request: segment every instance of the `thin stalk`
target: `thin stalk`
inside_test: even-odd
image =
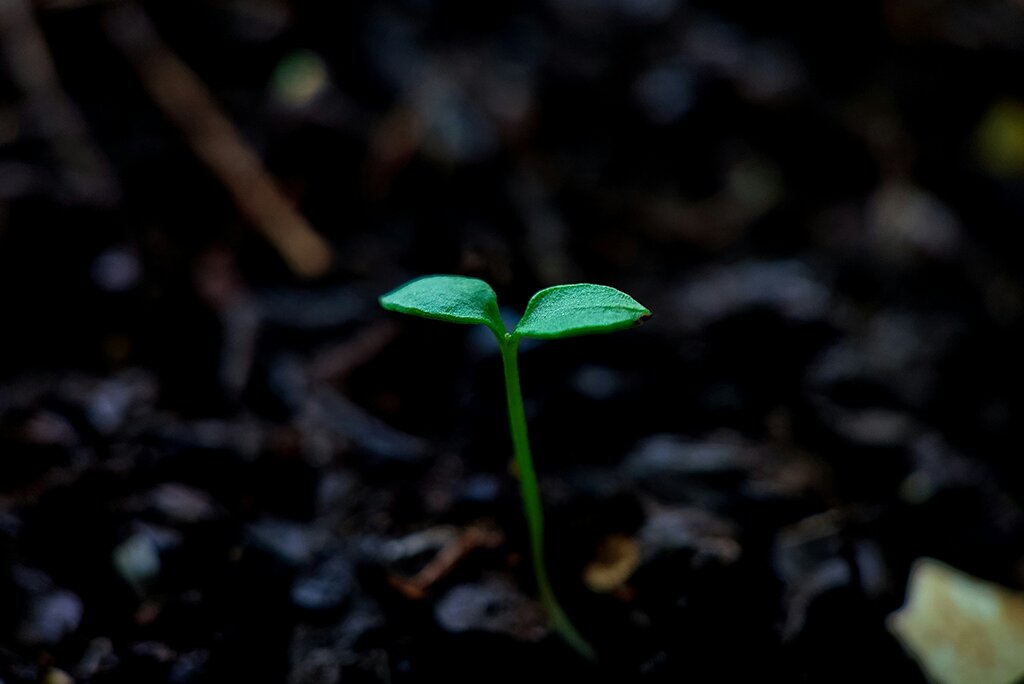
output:
[[[530,449],[525,415],[520,385],[517,354],[519,339],[507,333],[499,340],[502,356],[511,433],[530,540],[532,561],[540,599],[548,615],[553,629],[565,639],[575,650],[588,659],[594,659],[594,650],[574,627],[556,599],[547,574],[544,556],[544,521],[539,489]]]

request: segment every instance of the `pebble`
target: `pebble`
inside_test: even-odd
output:
[[[958,217],[946,204],[921,188],[904,181],[887,181],[875,192],[868,204],[866,222],[873,246],[878,256],[896,263],[901,263],[922,258],[943,261],[952,261],[960,256],[963,242],[962,226]]]
[[[43,677],[42,684],[74,684],[74,679],[67,673],[62,670],[55,668],[50,668]]]
[[[134,534],[121,543],[113,550],[112,561],[120,576],[138,592],[142,594],[149,583],[159,575],[161,567],[161,561],[156,543],[145,531]]]
[[[687,69],[685,63],[677,62],[658,63],[639,76],[633,86],[634,98],[643,110],[650,121],[658,125],[670,124],[682,118],[693,108],[696,98],[696,83],[694,77]]]
[[[295,50],[284,56],[274,69],[271,79],[271,92],[276,100],[288,107],[299,108],[309,105],[326,91],[329,86],[329,72],[324,60],[317,53],[307,50]]]
[[[379,607],[367,597],[356,592],[349,603],[340,622],[324,626],[314,626],[307,623],[299,624],[293,632],[290,647],[292,668],[288,680],[289,684],[328,684],[341,681],[342,670],[347,666],[359,663],[371,657],[366,644],[374,642],[369,635],[384,626],[384,619]]]
[[[123,427],[129,419],[154,403],[158,392],[157,380],[149,372],[138,370],[124,372],[100,382],[91,389],[87,405],[87,414],[91,424],[100,434],[111,435]]]
[[[805,263],[795,260],[776,261],[748,261],[712,268],[675,291],[672,296],[670,315],[686,329],[696,331],[721,320],[756,309],[765,309],[775,312],[785,319],[796,322],[810,322],[827,319],[830,315],[831,293],[827,285],[816,278]]]
[[[727,442],[707,442],[695,441],[679,435],[659,434],[641,440],[627,457],[623,465],[624,472],[641,481],[656,480],[666,477],[691,476],[728,473],[741,473],[750,467],[751,460],[744,446]]]
[[[365,535],[360,538],[360,550],[362,554],[379,562],[393,564],[409,560],[427,553],[434,554],[442,548],[456,541],[459,534],[458,529],[452,526],[435,526],[398,538],[383,538],[372,535]]]
[[[738,560],[743,550],[736,538],[737,532],[732,524],[708,511],[692,507],[662,506],[651,506],[645,522],[638,535],[641,551],[645,559],[653,557],[660,553],[691,549],[694,553],[694,565],[701,565],[712,562],[722,565],[728,565]]]
[[[272,518],[265,518],[248,525],[247,536],[253,545],[270,553],[287,564],[294,566],[303,566],[311,563],[327,541],[326,533],[294,522]]]
[[[596,365],[583,365],[572,375],[571,382],[574,389],[583,396],[594,401],[605,401],[613,399],[622,393],[625,383],[622,374],[608,367]]]
[[[209,652],[205,650],[196,650],[178,654],[171,667],[168,676],[168,684],[192,684],[207,681],[205,669],[210,656]]]
[[[125,292],[137,286],[143,275],[143,269],[139,256],[133,248],[124,246],[114,246],[100,253],[92,263],[91,272],[92,279],[98,288],[107,292],[114,293]]]
[[[321,476],[316,493],[316,510],[319,515],[342,515],[353,506],[355,499],[358,495],[359,483],[356,477],[350,472],[342,470],[333,470]]]
[[[82,618],[84,607],[80,598],[70,591],[57,589],[33,601],[27,621],[19,632],[20,639],[29,643],[40,643],[55,644],[60,642],[63,638],[76,630]]]
[[[12,571],[15,582],[29,597],[26,613],[18,629],[18,639],[26,643],[53,645],[60,643],[65,637],[77,630],[84,612],[84,606],[80,598],[71,591],[55,587],[49,577],[43,572],[22,566],[15,566]]]
[[[440,625],[448,631],[456,633],[479,631],[503,634],[525,641],[537,641],[547,634],[546,618],[540,605],[517,590],[507,580],[491,577],[479,582],[469,583],[454,587],[438,603],[435,609],[435,615]]]
[[[500,497],[503,481],[492,473],[475,473],[461,480],[455,492],[455,502],[461,503],[484,504],[495,502]]]
[[[907,412],[882,408],[851,409],[837,406],[822,406],[819,411],[819,415],[832,429],[846,440],[858,445],[868,447],[895,447],[904,445],[916,434],[917,424]]]
[[[832,397],[840,389],[857,381],[867,390],[874,386],[886,389],[911,406],[922,407],[933,399],[938,377],[935,369],[950,353],[964,333],[961,325],[949,316],[891,309],[881,311],[818,355],[806,372],[811,391],[828,400],[837,403]]]
[[[159,485],[151,491],[148,498],[153,508],[171,522],[186,524],[196,523],[212,519],[216,512],[214,502],[208,493],[185,484],[173,482],[167,482]]]
[[[301,573],[295,580],[291,589],[291,598],[294,605],[302,610],[319,613],[340,610],[345,604],[355,589],[355,575],[351,560],[340,550],[329,555]]]

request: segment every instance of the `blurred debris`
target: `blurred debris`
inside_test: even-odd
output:
[[[421,460],[426,455],[426,444],[420,439],[395,430],[326,385],[318,385],[310,390],[303,411],[302,420],[323,426],[344,440],[349,440],[366,454],[381,463],[409,463]]]
[[[326,66],[322,58],[314,52],[307,50],[299,50],[286,55],[278,64],[271,77],[271,89],[274,96],[285,105],[292,107],[303,107],[323,93],[330,83]]]
[[[962,497],[955,523],[967,531],[972,543],[980,546],[991,545],[1012,558],[1016,557],[1015,549],[1024,537],[1024,511],[1007,489],[1013,484],[1002,481],[989,465],[967,457],[958,451],[940,433],[929,431],[916,436],[909,445],[911,468],[898,491],[905,500],[917,505],[924,505],[952,494]]]
[[[243,460],[253,460],[268,441],[269,427],[250,416],[242,416],[232,420],[215,419],[182,421],[166,414],[160,414],[160,419],[155,422],[150,434],[176,447],[214,451],[223,450]]]
[[[525,228],[526,245],[540,281],[546,283],[560,283],[577,281],[577,269],[570,254],[569,227],[558,209],[551,192],[540,175],[540,171],[532,165],[522,165],[512,177],[510,190]]]
[[[1014,178],[1024,176],[1024,102],[1010,99],[1001,99],[994,102],[985,113],[974,134],[976,153],[983,167],[993,175],[1000,178]]]
[[[320,479],[317,491],[317,513],[322,516],[331,517],[337,516],[342,517],[354,506],[358,499],[360,482],[354,474],[348,471],[339,469],[326,472]]]
[[[452,493],[451,506],[454,509],[460,506],[470,507],[473,511],[479,508],[488,509],[497,503],[503,492],[503,480],[491,473],[475,473],[460,479]]]
[[[785,188],[780,170],[769,160],[754,155],[742,155],[725,170],[721,189],[709,197],[696,200],[690,200],[674,194],[641,192],[627,195],[641,230],[660,241],[685,241],[707,249],[721,249],[736,242],[748,232],[754,222],[776,207],[783,198]]]
[[[425,154],[443,164],[470,164],[483,162],[498,151],[498,132],[493,122],[474,97],[467,91],[469,86],[451,75],[471,70],[472,64],[455,55],[447,68],[438,69],[414,91],[414,105],[422,122],[423,132],[422,149]]]
[[[365,535],[360,538],[360,550],[366,556],[378,562],[394,566],[407,565],[417,558],[421,558],[426,554],[434,555],[445,547],[457,543],[459,533],[456,528],[449,526],[435,526],[397,538],[386,539],[371,535]]]
[[[376,659],[372,654],[372,633],[382,628],[385,623],[383,615],[374,603],[357,593],[353,598],[341,621],[329,626],[317,627],[306,624],[299,625],[292,634],[290,649],[291,670],[288,680],[289,684],[329,684],[342,681],[344,670],[376,670]],[[389,681],[386,677],[369,681]]]
[[[585,397],[595,401],[606,401],[614,398],[621,393],[625,382],[622,374],[608,367],[599,365],[587,365],[579,368],[571,380],[575,390]]]
[[[230,0],[224,4],[227,11],[231,12],[235,21],[228,23],[229,28],[244,40],[261,43],[267,43],[281,36],[294,20],[292,9],[287,3],[280,0]]]
[[[955,259],[959,254],[962,247],[962,227],[959,219],[950,208],[935,196],[918,187],[900,180],[891,180],[882,184],[869,201],[866,220],[868,231],[874,246],[880,256],[898,263],[919,258],[947,261]]]
[[[94,677],[100,672],[111,669],[117,662],[112,641],[108,638],[98,637],[90,641],[78,664],[73,671],[76,678],[89,680]]]
[[[684,43],[687,54],[695,63],[720,75],[729,75],[736,72],[742,64],[745,45],[745,38],[739,26],[709,15],[700,18],[692,23],[685,35]]]
[[[872,541],[858,539],[846,530],[863,513],[834,510],[811,516],[780,530],[772,550],[773,563],[778,576],[785,584],[784,606],[786,615],[782,633],[784,639],[793,640],[805,632],[812,612],[835,592],[847,592],[860,603],[879,599],[889,588],[889,571],[876,544]]]
[[[932,680],[941,684],[1002,684],[1019,680],[1024,674],[1024,651],[1020,646],[1024,641],[1024,594],[971,576],[933,559],[922,558],[912,566],[905,606],[890,616],[889,627],[921,665]]]
[[[0,386],[0,416],[9,415],[13,412],[29,410],[38,405],[59,405],[62,411],[44,410],[35,413],[24,427],[23,435],[28,441],[36,443],[61,444],[81,435],[84,424],[72,419],[82,414],[87,420],[90,428],[107,437],[142,422],[152,414],[159,389],[155,374],[139,368],[131,368],[104,378],[82,373],[67,373],[60,377],[39,377],[23,382],[14,382]]]
[[[858,383],[885,387],[906,404],[920,408],[932,399],[939,379],[936,370],[966,332],[961,322],[948,315],[922,313],[891,308],[879,312],[818,356],[809,367],[808,380],[812,391],[823,398],[838,394]]]
[[[812,456],[784,443],[774,446],[750,444],[734,433],[724,432],[705,440],[694,440],[683,436],[666,434],[653,435],[640,441],[622,463],[622,472],[652,493],[666,501],[692,504],[696,503],[716,509],[726,500],[735,500],[737,493],[744,498],[763,503],[785,501],[792,502],[805,498],[826,495],[829,489],[829,477],[823,465]]]
[[[913,468],[901,487],[901,493],[907,500],[920,505],[938,494],[951,489],[971,489],[995,483],[986,482],[986,472],[980,465],[960,455],[938,434],[929,432],[921,435],[914,440],[911,446],[911,454],[913,461]]]
[[[879,408],[868,408],[860,410],[834,406],[824,406],[821,410],[820,414],[824,421],[844,439],[859,446],[872,447],[898,447],[904,445],[913,435],[917,427],[911,417],[906,412]]]
[[[283,289],[262,291],[256,295],[256,305],[264,321],[270,325],[299,330],[321,330],[335,328],[354,322],[367,312],[367,300],[350,287],[321,289],[317,291],[289,290]]]
[[[211,654],[205,649],[197,649],[178,653],[168,675],[169,681],[175,684],[190,684],[202,681],[207,678],[206,667]]]
[[[53,412],[42,410],[32,415],[24,425],[22,435],[29,443],[45,445],[58,445],[68,447],[74,446],[81,437],[67,418]]]
[[[42,684],[74,684],[74,679],[67,673],[57,668],[50,668],[43,677]]]
[[[694,106],[696,83],[685,62],[676,61],[657,64],[640,75],[633,87],[635,99],[652,122],[659,125],[671,124],[686,115]]]
[[[309,374],[314,381],[329,381],[336,382],[343,381],[355,370],[364,365],[377,356],[382,349],[397,336],[399,326],[392,320],[386,320],[363,327],[354,337],[321,350],[309,362]]]
[[[753,101],[772,103],[781,101],[788,97],[795,95],[797,91],[806,86],[807,74],[799,55],[792,46],[779,40],[761,40],[748,46],[737,80],[737,86],[746,97]]]
[[[649,503],[647,518],[638,536],[642,558],[646,561],[663,554],[683,550],[693,552],[693,567],[702,567],[710,564],[729,565],[739,560],[742,550],[737,539],[737,532],[733,524],[707,511],[690,507],[665,506]]]
[[[1010,49],[1024,41],[1024,22],[1018,1],[1004,2],[996,0],[974,3],[933,3],[915,0],[911,2],[891,1],[884,3],[885,16],[889,29],[898,40],[910,43],[938,40],[967,49]]]
[[[136,287],[143,276],[143,268],[139,256],[133,248],[125,246],[114,246],[100,253],[93,262],[91,271],[93,281],[100,289],[111,293],[126,292]]]
[[[597,549],[594,559],[590,561],[584,569],[583,579],[588,588],[599,593],[608,593],[617,589],[627,582],[640,563],[640,552],[637,544],[631,537],[621,534],[612,534],[603,539]]]

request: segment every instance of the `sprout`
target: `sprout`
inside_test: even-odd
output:
[[[556,339],[578,335],[609,332],[634,326],[650,316],[650,311],[626,294],[609,286],[590,284],[573,284],[556,286],[539,291],[530,300],[523,316],[512,332],[507,331],[499,313],[496,294],[490,286],[482,280],[460,276],[436,275],[413,280],[380,298],[380,305],[389,310],[448,322],[485,325],[494,333],[499,345],[503,362],[509,419],[524,508],[529,530],[533,565],[540,599],[546,610],[553,628],[578,652],[588,658],[594,658],[593,649],[574,627],[557,601],[549,581],[544,560],[544,523],[539,491],[531,454],[519,378],[517,350],[520,338]]]

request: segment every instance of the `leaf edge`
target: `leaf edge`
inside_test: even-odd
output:
[[[517,339],[558,339],[593,334],[609,333],[637,327],[653,316],[652,312],[629,294],[612,286],[595,283],[566,283],[541,289],[532,295],[523,314],[510,334]],[[643,311],[631,320],[625,320],[621,323],[599,326],[586,326],[566,332],[550,334],[533,334],[520,332],[520,326],[537,306],[536,302],[540,296],[556,290],[581,286],[607,288],[625,296],[635,303]]]

